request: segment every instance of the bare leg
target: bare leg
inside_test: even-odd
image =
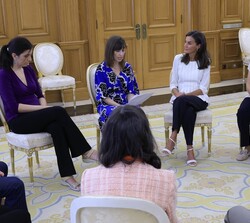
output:
[[[175,149],[176,140],[177,138],[177,130],[174,130],[171,134],[170,138],[167,140],[166,144],[166,148],[162,149],[162,152],[166,154],[167,155],[168,155],[172,154],[174,149]]]
[[[177,138],[177,130],[174,130],[171,134],[170,138],[168,139],[166,144],[166,148],[172,152],[175,146]]]

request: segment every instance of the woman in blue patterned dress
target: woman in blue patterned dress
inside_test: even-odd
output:
[[[102,127],[114,109],[118,106],[127,104],[129,99],[133,97],[134,95],[139,94],[138,84],[137,84],[132,67],[129,63],[125,61],[126,47],[126,42],[122,37],[118,36],[113,36],[108,39],[105,50],[105,58],[103,62],[98,65],[95,76],[96,99],[97,101],[97,110],[100,115],[99,121],[100,129]]]

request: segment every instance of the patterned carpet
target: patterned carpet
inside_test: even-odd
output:
[[[222,223],[226,212],[231,207],[237,205],[242,205],[250,209],[250,168],[249,164],[250,160],[239,162],[235,160],[239,147],[239,136],[236,121],[236,114],[239,104],[246,93],[237,93],[233,94],[212,97],[210,107],[213,113],[212,154],[209,158],[207,152],[207,147],[203,148],[201,145],[200,128],[195,129],[194,147],[198,163],[198,167],[189,167],[185,165],[186,155],[185,144],[182,131],[180,132],[178,140],[178,148],[173,156],[169,157],[162,157],[163,168],[172,169],[176,172],[178,191],[177,214],[180,223]],[[16,151],[16,173],[25,183],[28,206],[34,223],[42,223],[61,222],[66,223],[70,222],[69,217],[69,210],[72,199],[80,195],[80,193],[72,191],[61,185],[55,158],[54,150],[48,150],[40,152],[40,160],[41,166],[39,169],[34,163],[34,170],[35,182],[33,186],[29,182],[29,178],[26,157],[21,153]],[[153,133],[160,148],[165,144],[163,122],[162,114],[169,108],[170,104],[163,104],[161,105],[143,107],[149,118]],[[90,144],[96,147],[95,129],[93,125],[93,115],[76,116],[72,118],[80,128]],[[1,141],[0,158],[9,164],[9,151],[1,128],[0,136]],[[78,174],[76,179],[80,180],[81,174],[84,169],[97,165],[82,163],[81,159],[77,157],[74,161]]]

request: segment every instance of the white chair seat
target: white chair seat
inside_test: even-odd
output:
[[[195,123],[195,127],[201,127],[201,131],[202,141],[203,147],[205,144],[204,133],[204,129],[205,125],[207,128],[208,146],[208,155],[211,155],[211,145],[212,127],[212,111],[209,109],[208,109],[201,111],[197,112],[196,122]],[[165,135],[165,140],[167,141],[169,137],[169,129],[171,125],[172,127],[173,115],[173,110],[171,109],[165,113],[164,116]]]
[[[94,122],[96,126],[99,126],[99,116],[101,116],[97,113],[95,113],[94,116]]]
[[[74,199],[70,208],[70,219],[71,223],[90,222],[92,223],[97,222],[108,223],[112,222],[119,223],[157,223],[170,223],[169,219],[167,215],[161,207],[151,201],[145,200],[138,198],[114,196],[84,196]]]
[[[18,134],[11,132],[6,133],[7,142],[17,147],[19,147],[25,149],[29,149],[41,147],[54,143],[53,142],[51,135],[48,133],[43,133],[25,134]]]
[[[69,88],[71,86],[75,85],[75,78],[71,77],[72,76],[62,75],[50,75],[52,76],[47,76],[39,78],[38,80],[41,87],[41,88],[45,89],[56,88]]]
[[[242,58],[243,62],[247,67],[250,62],[250,56],[245,56],[247,57]]]
[[[197,124],[213,123],[212,122],[212,114],[211,110],[207,109],[199,112],[197,112],[196,123]],[[172,109],[168,111],[164,114],[164,120],[165,124],[166,122],[168,123],[172,123],[173,117],[173,111]]]

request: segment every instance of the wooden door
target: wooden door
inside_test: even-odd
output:
[[[108,38],[113,35],[119,35],[124,37],[128,46],[126,60],[133,66],[140,89],[145,89],[169,86],[169,74],[171,69],[174,56],[176,53],[180,52],[183,47],[182,41],[181,24],[181,0],[100,0],[96,0],[97,30],[97,37],[99,45],[99,61],[103,61],[104,55],[105,43]]]
[[[173,59],[176,54],[182,51],[183,47],[181,29],[181,6],[179,0],[155,0],[145,1],[141,0],[148,3],[143,5],[142,16],[142,46],[143,78],[143,85],[144,89],[153,88],[164,87],[169,85],[169,74],[171,70],[172,66]]]

